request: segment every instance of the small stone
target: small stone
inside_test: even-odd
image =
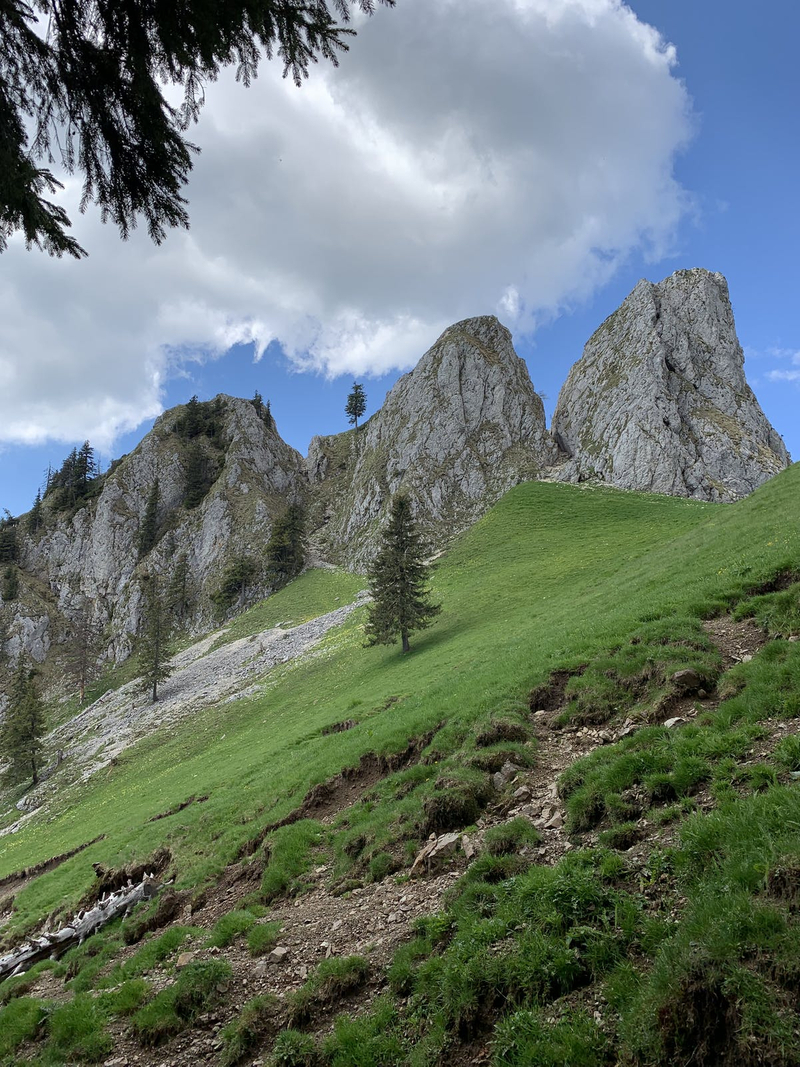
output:
[[[664,721],[663,726],[668,729],[672,728],[683,721],[681,717],[673,717]]]
[[[192,951],[186,951],[181,953],[180,953],[176,961],[176,970],[181,970],[193,962],[196,956],[196,952]]]
[[[267,955],[267,960],[273,964],[279,964],[284,962],[290,951],[287,947],[282,946],[278,946]]]
[[[545,828],[550,829],[558,829],[562,828],[564,823],[563,818],[560,812],[556,811],[552,816],[545,824]]]
[[[519,800],[526,801],[532,798],[532,792],[528,786],[520,786],[513,794],[514,798]]]

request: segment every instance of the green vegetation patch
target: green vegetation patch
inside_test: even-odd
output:
[[[220,1038],[223,1044],[220,1060],[221,1067],[233,1067],[247,1058],[261,1042],[274,1024],[275,1015],[278,1004],[277,998],[271,995],[257,996],[246,1002],[237,1018],[225,1026],[220,1033]]]
[[[366,960],[359,956],[335,957],[324,960],[301,988],[290,997],[290,1015],[293,1026],[308,1022],[314,1012],[327,1007],[365,985],[369,975],[369,966]]]
[[[190,1026],[196,1017],[214,1004],[225,990],[232,972],[230,966],[221,959],[190,963],[171,986],[159,993],[148,1003],[132,1016],[132,1031],[142,1045],[149,1047],[161,1044]]]

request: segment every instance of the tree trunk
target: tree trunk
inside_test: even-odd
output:
[[[138,886],[128,886],[100,901],[87,912],[78,914],[70,924],[54,933],[46,933],[36,937],[6,955],[0,957],[0,982],[11,975],[22,974],[36,963],[47,958],[57,958],[74,945],[79,944],[106,923],[124,913],[141,901],[152,898],[160,887],[149,874],[144,879]]]
[[[402,649],[403,653],[409,652],[410,648],[408,634],[406,630],[401,631],[402,645]]]

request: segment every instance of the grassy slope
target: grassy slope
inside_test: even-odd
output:
[[[167,843],[175,856],[180,881],[191,885],[214,873],[259,826],[292,810],[309,786],[357,760],[361,752],[399,750],[407,740],[446,719],[450,725],[436,745],[453,750],[474,721],[517,704],[554,666],[581,661],[626,633],[641,619],[713,603],[800,557],[797,508],[800,467],[794,467],[739,505],[719,506],[618,491],[533,483],[517,488],[454,546],[437,571],[433,586],[445,609],[436,627],[416,638],[412,655],[403,658],[395,648],[362,650],[359,613],[325,639],[321,656],[274,673],[264,695],[206,710],[181,732],[167,731],[141,744],[77,794],[63,796],[61,812],[0,840],[0,875],[44,859],[105,833],[106,839],[35,882],[17,897],[15,924],[23,924],[83,892],[92,879],[90,861],[117,864]],[[275,597],[266,610],[270,622],[299,618],[344,603],[362,582],[335,574],[312,590],[313,575]],[[153,824],[146,820],[192,795],[209,793],[210,801]],[[360,724],[346,733],[322,738],[322,726],[351,717]],[[391,697],[399,698],[388,711],[381,710]]]

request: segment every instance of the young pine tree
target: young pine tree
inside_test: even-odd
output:
[[[355,381],[346,403],[345,412],[351,425],[355,425],[356,432],[358,430],[358,419],[363,416],[366,410],[366,395],[363,386]]]
[[[166,594],[167,608],[174,622],[179,623],[187,613],[191,605],[191,591],[189,585],[189,569],[187,553],[182,552],[178,557],[175,567],[170,579]]]
[[[27,518],[27,531],[32,534],[38,532],[44,524],[44,517],[41,490],[37,490],[36,497]]]
[[[153,484],[146,503],[145,512],[138,533],[138,559],[140,560],[149,553],[156,543],[158,531],[159,483],[157,477]]]
[[[65,665],[66,673],[78,690],[80,706],[84,703],[87,685],[97,677],[99,671],[97,662],[102,639],[102,628],[93,621],[91,611],[88,606],[84,605],[76,619],[69,635],[65,653]]]
[[[369,573],[372,601],[365,630],[368,645],[395,643],[400,637],[403,653],[409,651],[409,633],[427,628],[434,617],[440,613],[441,606],[431,602],[427,584],[429,569],[425,562],[427,548],[418,532],[412,511],[410,498],[405,493],[397,493],[392,502],[390,519],[382,534],[381,546]]]
[[[41,739],[45,732],[44,708],[36,686],[36,672],[25,660],[21,659],[12,679],[9,703],[0,735],[0,748],[9,765],[5,775],[10,785],[30,778],[33,786],[37,785],[41,756]]]
[[[301,504],[291,504],[275,521],[266,550],[268,579],[274,590],[284,586],[302,571],[306,557],[305,512]]]
[[[153,574],[145,577],[144,600],[144,607],[140,630],[138,656],[141,674],[140,691],[151,694],[151,700],[154,704],[158,699],[158,685],[172,674],[168,661],[167,643],[169,634],[169,625],[167,607],[161,594],[160,582],[157,575]]]

